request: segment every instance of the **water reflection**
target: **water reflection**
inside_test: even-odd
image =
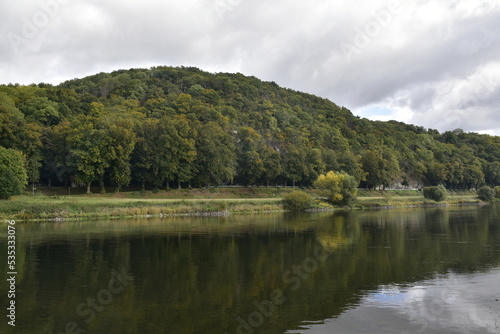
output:
[[[330,333],[364,333],[376,330],[377,333],[397,333],[401,334],[420,333],[500,333],[500,304],[497,297],[500,293],[498,285],[500,278],[500,270],[495,270],[484,273],[466,274],[451,273],[444,275],[440,275],[433,279],[414,283],[411,287],[398,285],[380,286],[378,290],[368,292],[366,296],[362,298],[357,307],[342,314],[338,318],[327,320],[321,324],[309,326],[306,321],[301,331],[291,331],[287,333],[305,333],[309,334]]]
[[[312,333],[360,333],[365,327],[383,334],[385,328],[413,333],[442,328],[440,321],[448,323],[448,328],[464,328],[461,319],[471,324],[484,323],[484,327],[467,327],[472,331],[494,329],[496,318],[485,316],[489,309],[497,314],[500,303],[490,304],[485,292],[496,293],[500,260],[500,236],[498,208],[494,206],[480,207],[367,211],[313,214],[288,214],[193,218],[23,224],[18,226],[18,305],[18,322],[15,333],[61,333],[71,321],[87,333],[281,333],[306,327]],[[133,278],[121,292],[109,294],[113,272],[123,272]],[[90,322],[81,305],[89,299],[96,298],[102,308]],[[459,317],[460,312],[470,312],[474,318]],[[5,279],[1,279],[0,288],[6,292]],[[440,311],[439,321],[430,319]],[[0,256],[0,265],[5,267],[5,259]],[[325,321],[324,325],[309,325]],[[2,248],[6,238],[2,235]],[[446,298],[441,297],[446,288]]]

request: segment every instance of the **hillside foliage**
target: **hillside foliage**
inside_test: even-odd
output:
[[[276,84],[240,74],[208,73],[195,68],[154,67],[150,69],[121,70],[68,81],[56,86],[41,84],[25,86],[15,85],[0,85],[0,146],[22,152],[25,158],[28,181],[48,185],[68,186],[70,182],[87,186],[90,191],[90,184],[120,188],[132,186],[154,189],[173,187],[198,187],[234,184],[245,185],[311,185],[320,175],[330,171],[342,172],[353,176],[362,188],[388,187],[398,184],[414,186],[430,186],[442,184],[451,189],[476,189],[486,184],[492,187],[500,184],[500,137],[468,133],[458,129],[441,133],[435,130],[393,121],[387,122],[372,121],[354,116],[349,110],[326,99],[280,87]]]

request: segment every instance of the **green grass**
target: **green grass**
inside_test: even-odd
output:
[[[385,191],[379,190],[372,190],[358,189],[358,197],[375,197],[396,196],[422,196],[422,195],[421,191],[417,190],[389,190]]]
[[[85,190],[81,188],[73,188],[71,189],[59,187],[44,187],[37,190],[38,193],[48,196],[67,196],[70,191],[72,196],[94,197],[141,199],[213,199],[272,198],[281,198],[286,194],[300,188],[266,187],[216,187],[196,189],[179,189],[159,190],[155,191],[151,190],[142,191],[139,189],[130,189],[116,194],[113,189],[107,187],[106,193],[101,194],[99,188],[92,188],[92,195],[85,194]],[[317,192],[313,189],[309,189],[308,192],[314,194]]]
[[[120,193],[94,194],[89,195],[79,194],[75,190],[71,196],[63,195],[67,189],[58,188],[42,189],[37,196],[29,195],[19,196],[7,201],[0,201],[0,219],[33,220],[78,219],[92,219],[122,217],[164,216],[185,215],[216,215],[232,213],[248,213],[284,211],[281,201],[284,195],[294,190],[293,188],[220,188],[171,190],[158,192],[146,191],[132,191]],[[436,202],[423,198],[420,191],[373,191],[361,190],[358,199],[354,204],[353,208],[409,207],[416,206],[443,205],[455,205],[475,203],[480,203],[475,192],[451,192],[446,201]],[[316,199],[312,210],[329,210],[341,208],[329,204],[322,198],[316,190],[304,189]]]
[[[415,196],[404,196],[390,195],[375,197],[359,197],[355,207],[371,208],[384,207],[407,207],[416,206],[421,207],[425,206],[448,205],[458,205],[479,203],[483,202],[478,199],[476,194],[455,194],[453,193],[448,196],[446,200],[439,202],[432,200],[423,198],[423,195]]]
[[[187,199],[183,200],[175,199],[137,199],[94,196],[18,196],[9,201],[0,201],[0,219],[33,220],[56,219],[93,219],[100,218],[175,215],[215,214],[224,212],[239,213],[276,211],[282,209],[279,199]]]

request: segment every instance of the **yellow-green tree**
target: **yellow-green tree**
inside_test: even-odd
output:
[[[324,190],[324,193],[327,197],[330,202],[337,204],[347,205],[351,203],[356,199],[358,182],[357,183],[356,178],[343,172],[338,173],[331,171],[326,174],[321,174],[314,183],[314,187]]]

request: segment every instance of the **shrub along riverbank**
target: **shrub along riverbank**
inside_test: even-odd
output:
[[[33,220],[100,219],[108,218],[129,217],[191,215],[222,215],[285,211],[282,202],[283,197],[298,189],[290,188],[258,188],[217,188],[162,191],[158,192],[144,191],[133,191],[118,193],[84,195],[80,194],[63,195],[68,189],[56,188],[38,189],[36,195],[25,195],[16,197],[8,201],[0,201],[0,219]],[[462,192],[451,192],[446,201],[438,202],[424,198],[421,192],[416,190],[382,191],[359,190],[357,200],[349,207],[334,206],[330,204],[314,189],[303,190],[313,197],[311,210],[360,209],[404,207],[418,207],[442,205],[463,205],[484,203],[477,198],[477,193],[472,191]]]

